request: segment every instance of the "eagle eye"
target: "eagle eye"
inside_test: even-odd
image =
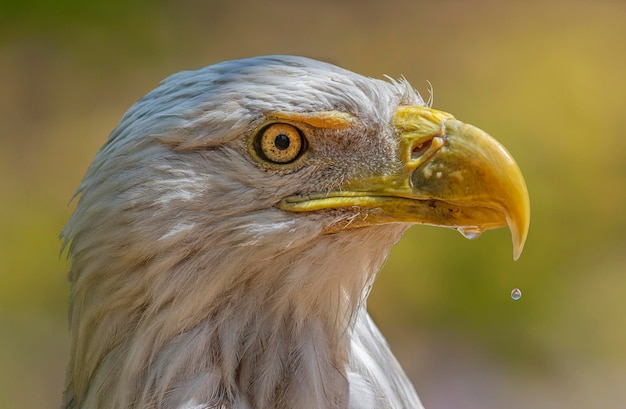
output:
[[[254,144],[255,149],[260,158],[275,164],[287,164],[293,162],[303,154],[307,147],[306,140],[303,134],[299,129],[292,125],[283,123],[272,123],[260,130],[255,139]]]

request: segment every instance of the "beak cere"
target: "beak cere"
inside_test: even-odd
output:
[[[393,125],[400,139],[400,159],[404,166],[394,174],[376,175],[348,181],[341,191],[314,195],[288,197],[279,204],[280,209],[303,212],[342,208],[371,209],[358,219],[352,218],[349,224],[329,228],[327,232],[331,233],[346,229],[376,224],[400,222],[432,225],[457,229],[468,238],[475,238],[485,230],[508,226],[512,234],[514,258],[518,258],[523,248],[529,227],[530,209],[527,187],[522,174],[516,162],[504,147],[482,130],[457,120],[450,114],[421,106],[400,106],[393,117]]]

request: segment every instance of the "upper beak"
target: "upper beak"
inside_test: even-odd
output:
[[[392,174],[378,175],[351,181],[341,191],[323,195],[312,195],[286,198],[280,205],[283,209],[295,211],[309,211],[323,209],[355,206],[382,210],[369,214],[353,226],[395,222],[419,223],[456,228],[467,237],[475,237],[482,231],[508,225],[511,232],[515,260],[521,253],[528,233],[530,218],[530,208],[527,187],[520,169],[512,157],[504,147],[482,130],[457,120],[451,114],[419,106],[402,106],[395,112],[393,124],[400,137],[400,169]]]
[[[418,145],[430,140],[430,147],[415,158],[407,161],[408,168],[416,167],[410,176],[411,187],[414,197],[429,198],[453,206],[460,206],[460,217],[441,221],[443,226],[452,224],[466,232],[474,230],[478,233],[484,230],[508,225],[511,232],[515,259],[521,254],[528,232],[530,220],[530,207],[527,187],[522,173],[514,159],[504,147],[484,131],[455,119],[449,114],[422,107],[409,106],[398,109],[395,116],[395,123],[402,136],[405,147]],[[440,126],[439,134],[432,133],[425,137],[423,130]],[[491,211],[489,215],[482,214],[485,211]],[[435,142],[439,137],[441,142]]]

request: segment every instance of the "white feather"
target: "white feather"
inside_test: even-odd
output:
[[[394,157],[398,143],[388,125],[398,104],[424,104],[406,81],[388,82],[370,79],[330,65],[298,57],[277,56],[227,62],[199,70],[175,74],[131,108],[96,157],[80,187],[78,206],[63,232],[73,264],[70,273],[72,287],[70,316],[72,345],[64,408],[260,409],[265,408],[421,408],[418,397],[365,310],[365,300],[375,276],[393,246],[408,226],[399,224],[347,230],[331,236],[323,232],[327,226],[359,216],[358,208],[351,213],[293,214],[276,209],[275,204],[293,193],[338,189],[348,179],[392,170],[398,163]],[[316,141],[318,150],[307,165],[296,172],[273,172],[255,164],[247,153],[247,136],[272,112],[343,110],[360,119],[360,129]]]

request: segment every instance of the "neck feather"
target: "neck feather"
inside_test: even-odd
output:
[[[375,274],[406,227],[401,225],[389,225],[343,231],[339,234],[325,235],[318,231],[320,223],[304,219],[297,222],[270,223],[256,231],[248,225],[241,235],[231,226],[224,226],[224,235],[215,241],[220,229],[212,230],[213,240],[201,237],[188,242],[180,238],[193,236],[194,226],[183,228],[150,245],[149,253],[136,243],[117,243],[117,251],[123,250],[124,257],[100,260],[87,245],[74,254],[71,319],[72,335],[72,358],[67,378],[66,407],[139,408],[221,407],[246,408],[344,408],[348,406],[349,387],[345,372],[350,353],[350,334],[357,312],[362,308]]]

